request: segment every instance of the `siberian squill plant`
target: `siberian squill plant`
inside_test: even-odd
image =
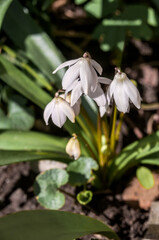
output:
[[[66,153],[77,162],[80,156],[88,156],[93,158],[98,163],[98,171],[94,172],[91,179],[92,183],[97,178],[99,178],[102,185],[109,185],[108,172],[111,165],[116,155],[116,148],[124,116],[124,114],[129,112],[132,104],[139,109],[141,105],[141,99],[140,94],[137,88],[127,75],[118,68],[115,68],[115,74],[113,80],[111,80],[102,76],[102,68],[99,63],[92,59],[89,53],[85,52],[82,57],[73,60],[67,61],[62,64],[53,71],[53,75],[62,68],[68,67],[62,79],[62,89],[58,90],[51,102],[49,102],[44,111],[44,119],[47,125],[50,118],[54,124],[61,128],[65,123],[68,118],[72,123],[76,122],[82,130],[78,132],[72,132],[72,137],[66,145]],[[85,96],[89,100],[94,101],[98,109],[97,119],[92,119],[89,114],[81,103],[81,99]],[[97,120],[95,125],[93,120]]]

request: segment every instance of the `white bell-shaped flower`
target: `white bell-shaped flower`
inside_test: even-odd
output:
[[[56,93],[55,96],[51,102],[49,102],[45,108],[44,113],[44,118],[46,125],[48,125],[48,121],[51,116],[51,118],[54,124],[61,128],[64,124],[66,121],[67,117],[68,117],[70,121],[74,123],[75,121],[75,114],[73,110],[67,101],[60,97],[58,93]]]
[[[69,140],[66,146],[66,152],[69,156],[74,157],[75,160],[79,158],[81,154],[80,146],[79,142],[77,138],[77,135],[76,134],[72,134],[73,137]]]
[[[65,92],[65,94],[61,94],[60,97],[61,97],[67,101],[74,111],[75,115],[77,116],[80,112],[81,99],[80,98],[78,99],[77,100],[72,106],[71,103],[71,98],[72,92]]]
[[[114,77],[114,78],[109,87],[107,92],[107,96],[109,104],[110,104],[111,100],[114,99],[116,106],[119,111],[124,113],[129,112],[130,108],[130,101],[139,109],[141,106],[141,97],[139,92],[135,85],[129,79],[126,74],[122,72],[118,69],[116,67],[117,72]]]
[[[102,67],[94,60],[93,60],[88,52],[87,52],[83,54],[83,57],[73,60],[67,61],[60,65],[53,73],[53,74],[57,72],[59,70],[65,67],[69,67],[64,76],[62,82],[62,88],[66,90],[71,84],[79,78],[80,79],[83,90],[86,95],[91,91],[95,91],[97,87],[98,79],[97,71],[98,72],[100,76],[102,73]]]

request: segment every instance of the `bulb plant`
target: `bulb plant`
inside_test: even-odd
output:
[[[87,190],[86,186],[88,182],[94,184],[96,187],[96,182],[100,183],[100,187],[105,188],[110,187],[112,183],[109,173],[109,169],[113,166],[116,155],[117,155],[116,148],[119,137],[122,124],[124,118],[124,114],[130,111],[131,102],[136,108],[140,109],[141,105],[141,97],[137,88],[131,80],[127,77],[126,73],[122,72],[117,66],[115,69],[115,74],[113,80],[101,76],[102,74],[102,68],[99,63],[92,59],[89,53],[85,52],[82,57],[74,60],[70,60],[63,63],[53,71],[53,74],[65,67],[69,67],[62,79],[62,88],[56,92],[54,97],[47,105],[44,110],[44,119],[47,126],[50,118],[56,126],[61,128],[66,122],[67,118],[74,124],[76,121],[84,135],[79,132],[73,132],[71,137],[66,146],[66,153],[75,160],[67,167],[68,178],[71,184],[78,186],[83,185],[85,189],[79,193],[77,197],[78,201],[83,204],[87,204],[92,198],[92,192]],[[82,107],[82,97],[86,97],[95,103],[98,109],[97,120],[95,126],[87,111]],[[71,168],[74,173],[83,174],[82,169],[80,173],[80,167],[82,164],[84,169],[89,164],[88,175],[84,180],[78,179],[78,174],[75,179],[71,174]],[[75,171],[76,168],[79,169],[79,171]]]

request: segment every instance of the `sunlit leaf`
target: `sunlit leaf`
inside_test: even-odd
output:
[[[77,214],[69,213],[71,212],[66,212],[51,210],[38,210],[34,211],[28,211],[20,212],[6,216],[0,219],[0,232],[2,237],[3,235],[3,240],[34,240],[48,240],[52,239],[65,240],[69,240],[78,238],[88,234],[97,233],[107,237],[115,240],[119,240],[118,236],[115,233],[110,227],[99,221],[88,217]]]
[[[136,141],[129,145],[121,151],[121,153],[114,159],[112,163],[109,167],[108,173],[109,175],[109,184],[110,184],[114,181],[120,178],[126,171],[128,169],[131,167],[136,166],[141,163],[159,165],[159,160],[158,156],[159,152],[159,131],[157,131],[157,132],[142,139],[138,141]]]
[[[153,187],[154,185],[154,178],[152,173],[147,167],[142,166],[138,168],[137,167],[136,174],[136,175],[140,183],[145,189],[149,189]]]
[[[0,56],[0,78],[7,84],[19,92],[27,98],[29,99],[38,105],[39,107],[44,108],[47,103],[51,100],[51,96],[48,94],[38,86],[31,80],[21,71],[12,64],[1,55]]]
[[[65,198],[64,194],[59,191],[58,188],[64,185],[68,182],[68,175],[66,171],[62,169],[51,169],[39,174],[36,178],[36,180],[34,186],[34,190],[36,197],[37,201],[43,206],[48,209],[57,209],[61,208],[64,204],[65,202]]]
[[[7,132],[2,132],[0,135],[0,165],[4,165],[9,164],[16,162],[28,161],[44,159],[48,159],[55,160],[67,163],[69,163],[72,161],[65,152],[65,148],[67,141],[67,139],[61,137],[57,137],[41,133],[28,131],[5,131]]]

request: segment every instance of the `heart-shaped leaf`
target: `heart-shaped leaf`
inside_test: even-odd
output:
[[[93,195],[92,191],[91,191],[83,190],[85,191],[81,191],[81,192],[77,194],[77,199],[80,204],[85,205],[89,203],[92,199]]]
[[[65,196],[57,189],[61,186],[67,183],[68,181],[68,175],[66,171],[62,169],[52,169],[45,171],[45,172],[38,175],[35,182],[34,187],[34,191],[37,199],[40,204],[46,208],[51,209],[58,209],[62,207],[64,205],[65,201]]]
[[[69,183],[73,185],[79,186],[87,182],[91,176],[91,172],[92,170],[96,170],[98,169],[98,165],[96,161],[94,159],[85,157],[82,157],[77,160],[76,160],[69,164],[69,167],[68,165],[67,170],[69,174]]]

